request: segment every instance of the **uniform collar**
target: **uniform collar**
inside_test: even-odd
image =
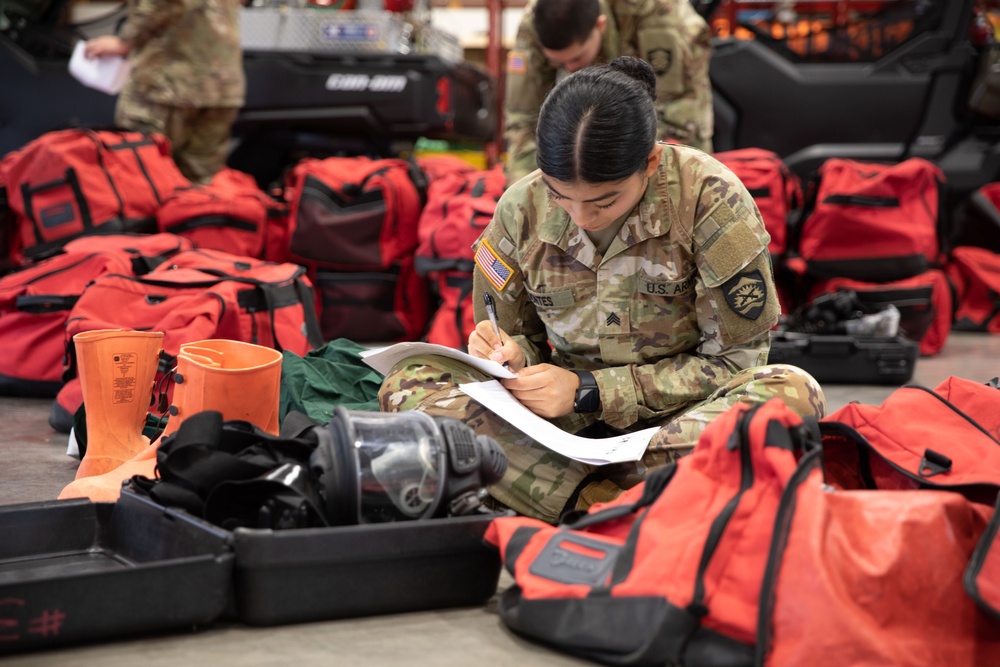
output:
[[[666,170],[661,162],[661,168],[650,178],[642,198],[631,212],[603,258],[609,258],[645,241],[665,234],[670,228],[675,215],[673,204],[669,201],[666,184]],[[552,201],[545,192],[544,197],[548,207],[538,227],[538,240],[558,247],[594,269],[593,245],[589,240],[583,241],[586,234],[573,223],[567,213]],[[544,189],[544,184],[539,177],[534,186]]]

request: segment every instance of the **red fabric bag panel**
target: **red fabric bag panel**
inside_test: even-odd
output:
[[[143,275],[172,255],[191,247],[190,242],[180,237],[168,234],[149,235],[110,235],[98,237],[82,237],[68,243],[59,254],[0,278],[0,338],[4,345],[4,353],[0,357],[0,394],[19,396],[54,396],[60,387],[68,339],[65,328],[71,310],[90,283],[106,274]]]
[[[134,232],[149,233],[156,231],[156,214],[163,201],[178,187],[186,186],[189,182],[180,172],[170,156],[169,142],[163,135],[124,131],[97,131],[72,129],[47,133],[11,154],[0,163],[15,228],[11,241],[11,253],[15,263],[46,256],[70,240],[86,234]]]
[[[939,261],[938,225],[940,184],[944,181],[943,172],[930,162],[919,158],[912,158],[895,165],[872,164],[840,159],[828,159],[819,169],[819,183],[814,207],[800,229],[799,250],[811,273],[819,277],[845,277],[874,282],[898,280],[920,274]]]
[[[438,308],[434,313],[426,335],[427,342],[462,350],[466,350],[469,337],[476,326],[472,296],[473,278],[471,274],[459,271],[443,271],[436,273],[436,284],[439,301]]]
[[[190,239],[196,247],[223,251],[231,254],[259,258],[264,256],[272,218],[287,214],[286,206],[261,190],[252,176],[233,169],[225,168],[216,174],[208,185],[193,184],[176,190],[161,206],[157,214],[157,225],[162,232],[174,233]]]
[[[457,173],[442,177],[431,185],[428,192],[428,201],[422,212],[419,223],[419,244],[416,249],[417,270],[426,276],[444,270],[462,270],[471,273],[474,266],[472,245],[492,219],[499,199],[505,190],[506,182],[502,167],[498,166],[492,170]]]
[[[351,272],[317,271],[315,280],[321,303],[320,314],[321,329],[325,340],[345,338],[358,342],[390,342],[419,340],[425,332],[430,316],[430,294],[427,279],[415,272],[413,258],[407,258],[397,265],[380,271],[355,271]]]
[[[988,249],[970,246],[964,246],[952,249],[946,268],[947,275],[955,290],[955,307],[954,326],[955,330],[974,331],[984,331],[995,334],[1000,332],[1000,260],[1000,255]]]
[[[289,174],[286,187],[286,197],[290,205],[289,257],[294,261],[319,268],[343,271],[365,271],[385,269],[412,255],[417,245],[417,227],[423,202],[421,191],[413,178],[424,177],[415,166],[398,159],[371,160],[365,157],[335,158],[320,159],[308,158],[300,161]]]

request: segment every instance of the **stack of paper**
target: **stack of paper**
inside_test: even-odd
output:
[[[112,95],[118,94],[124,86],[130,71],[130,66],[127,60],[120,56],[106,56],[90,59],[84,55],[86,42],[82,40],[77,42],[69,63],[69,73],[84,85]]]
[[[554,424],[532,412],[522,404],[497,380],[459,385],[461,390],[490,410],[544,446],[569,458],[595,465],[640,460],[651,438],[660,428],[655,427],[619,436],[600,439],[586,438],[567,433]],[[396,364],[410,357],[422,354],[433,354],[460,360],[475,368],[496,378],[512,378],[517,376],[496,362],[479,358],[445,346],[420,342],[404,342],[387,347],[363,351],[359,354],[367,364],[384,375],[389,373]]]

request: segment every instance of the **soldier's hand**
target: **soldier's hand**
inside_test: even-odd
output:
[[[476,328],[470,335],[468,343],[469,354],[476,357],[493,360],[501,364],[507,362],[510,370],[517,373],[525,366],[526,360],[522,349],[506,333],[501,330],[501,335],[498,340],[491,324],[487,319],[478,323]]]
[[[534,413],[545,418],[556,418],[572,413],[577,388],[580,383],[578,376],[570,371],[548,363],[529,366],[520,370],[517,378],[501,380],[502,384],[526,407]]]
[[[124,56],[129,53],[130,47],[121,38],[111,35],[106,35],[91,39],[86,42],[84,53],[85,57],[89,59],[98,58],[104,56]]]

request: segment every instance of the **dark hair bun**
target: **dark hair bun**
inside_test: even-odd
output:
[[[610,61],[609,66],[614,70],[619,71],[636,80],[645,88],[651,99],[656,100],[656,79],[654,71],[648,63],[634,56],[622,56]]]

